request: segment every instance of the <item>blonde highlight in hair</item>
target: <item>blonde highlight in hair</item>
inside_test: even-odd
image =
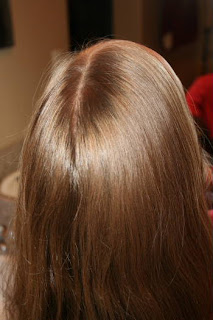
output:
[[[140,45],[127,41],[111,40],[101,42],[76,54],[65,56],[55,70],[45,91],[31,123],[23,150],[22,161],[21,187],[14,229],[15,235],[15,246],[12,281],[8,291],[8,319],[28,320],[63,319],[123,319],[164,320],[178,319],[209,320],[211,309],[212,256],[211,227],[207,214],[205,195],[205,162],[198,144],[195,128],[187,107],[181,83],[167,63],[157,54]]]

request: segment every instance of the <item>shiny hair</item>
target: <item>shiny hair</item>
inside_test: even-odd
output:
[[[111,40],[100,42],[77,53],[64,55],[55,68],[34,115],[23,148],[21,172],[21,184],[14,227],[15,240],[11,266],[11,282],[8,288],[7,309],[8,319],[19,320],[118,319],[169,320],[173,319],[190,320],[209,320],[211,309],[212,251],[211,228],[205,197],[205,160],[199,146],[193,121],[188,110],[182,85],[170,66],[159,55],[143,46],[129,41]]]

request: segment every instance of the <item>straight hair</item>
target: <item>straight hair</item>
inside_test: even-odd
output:
[[[77,53],[64,55],[56,65],[37,107],[29,128],[22,153],[20,189],[14,225],[14,251],[11,256],[10,279],[7,289],[6,309],[7,319],[20,320],[122,319],[167,320],[209,320],[211,312],[212,266],[213,257],[211,224],[207,214],[207,206],[205,197],[206,183],[206,161],[199,145],[193,121],[188,110],[182,85],[172,69],[162,57],[146,47],[129,41],[111,40],[100,42]]]

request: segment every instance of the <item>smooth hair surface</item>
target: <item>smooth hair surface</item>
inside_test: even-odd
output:
[[[212,254],[211,224],[208,217],[205,196],[205,160],[198,144],[196,131],[186,104],[184,92],[181,83],[169,65],[153,51],[133,42],[118,40],[102,41],[78,53],[64,55],[55,68],[34,115],[24,144],[21,166],[21,184],[14,226],[15,248],[12,258],[11,275],[7,293],[7,317],[11,320],[131,319],[154,320],[209,320],[211,310]]]

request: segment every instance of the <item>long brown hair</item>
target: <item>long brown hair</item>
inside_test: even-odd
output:
[[[198,143],[195,128],[187,107],[181,83],[169,65],[158,55],[145,47],[128,41],[111,40],[98,43],[78,53],[65,55],[57,65],[45,90],[31,123],[23,150],[21,174],[21,185],[14,228],[15,240],[15,250],[12,257],[11,283],[8,287],[7,309],[8,319],[29,320],[101,319],[186,320],[209,320],[211,309],[212,256],[211,226],[207,214],[205,195],[205,161]]]

